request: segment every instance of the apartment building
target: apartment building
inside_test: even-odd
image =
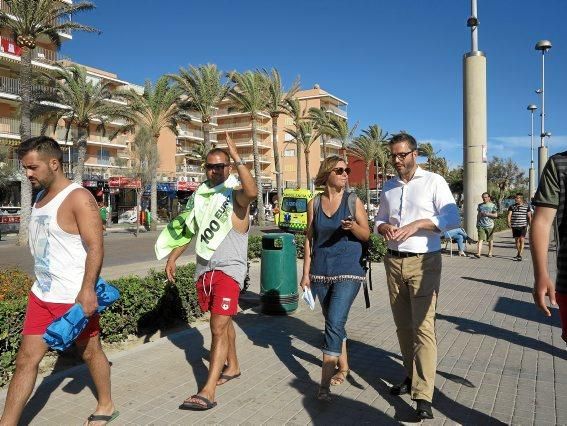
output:
[[[201,125],[198,115],[195,115],[195,120],[181,125],[177,137],[168,131],[163,131],[158,143],[161,162],[159,172],[161,180],[168,181],[174,177],[179,182],[200,182],[205,177],[202,168],[203,159],[193,156],[196,145],[203,141]],[[253,149],[251,120],[248,113],[242,113],[227,100],[224,100],[217,109],[211,132],[211,141],[221,148],[226,147],[226,132],[235,142],[242,159],[253,172]],[[256,126],[256,139],[258,144],[261,180],[264,194],[275,193],[276,183],[272,137],[272,119],[268,113],[263,112],[258,115]],[[283,114],[278,117],[278,151],[280,158],[284,187],[296,188],[297,184],[297,147],[285,130],[287,128],[293,128],[293,119]],[[300,103],[301,110],[307,112],[311,107],[322,108],[347,120],[347,102],[316,86],[312,89],[299,91],[296,96]],[[323,156],[321,140],[310,148],[310,166],[311,176],[315,177]],[[341,142],[332,139],[326,142],[327,155],[340,154]],[[302,176],[301,187],[307,187],[304,156],[302,152]]]

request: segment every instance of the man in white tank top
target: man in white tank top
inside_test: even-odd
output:
[[[76,340],[77,347],[89,369],[97,391],[98,403],[94,413],[86,420],[89,425],[105,424],[117,416],[111,397],[110,366],[100,342],[95,285],[103,262],[103,249],[102,228],[97,204],[90,192],[66,178],[62,169],[63,154],[57,142],[49,137],[41,136],[28,139],[21,143],[17,150],[19,158],[29,180],[35,189],[42,188],[32,209],[29,231],[30,249],[34,258],[36,279],[30,292],[23,330],[23,337],[16,360],[16,369],[9,386],[0,425],[16,425],[33,390],[37,376],[38,366],[48,348],[42,337],[48,325],[55,319],[61,316],[75,303],[80,303],[86,315],[91,318],[86,329]]]
[[[237,275],[242,275],[239,268],[218,268],[209,260],[196,284],[200,307],[204,311],[211,311],[210,324],[212,336],[210,363],[207,381],[197,394],[190,396],[180,405],[179,409],[198,410],[206,410],[216,406],[215,395],[216,386],[223,384],[241,375],[235,345],[235,331],[231,316],[236,314],[238,298],[240,291]],[[205,165],[207,180],[204,184],[212,188],[225,182],[230,175],[231,168],[230,159],[234,161],[241,184],[241,189],[234,189],[232,200],[233,207],[231,220],[232,228],[211,259],[222,252],[223,244],[244,240],[242,244],[242,252],[235,248],[232,254],[232,260],[242,260],[245,266],[247,259],[247,235],[250,225],[249,216],[249,205],[257,196],[257,186],[247,166],[241,161],[235,144],[227,133],[225,134],[229,152],[215,148],[208,153]],[[170,254],[165,269],[166,275],[171,282],[175,280],[176,261],[188,246],[187,244],[173,250]],[[228,240],[233,232],[233,240]]]

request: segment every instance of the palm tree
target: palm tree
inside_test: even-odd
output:
[[[319,138],[320,134],[315,127],[313,122],[309,120],[301,120],[295,129],[285,129],[285,132],[294,138],[298,143],[298,148],[300,144],[303,148],[303,151],[305,155],[306,178],[307,184],[307,189],[309,189],[311,184],[310,165],[310,146]]]
[[[418,154],[427,158],[428,168],[429,171],[431,171],[432,163],[433,160],[436,156],[439,151],[435,152],[431,144],[432,143],[427,142],[423,142],[425,143],[420,143],[418,146]]]
[[[46,35],[58,50],[61,45],[61,33],[76,30],[91,32],[96,32],[96,29],[66,19],[79,12],[93,9],[94,5],[87,1],[82,1],[72,4],[47,0],[3,0],[9,12],[0,11],[0,27],[13,34],[16,43],[22,50],[19,81],[20,81],[21,115],[20,128],[20,140],[23,141],[31,137],[32,59],[32,51],[36,46],[37,39]],[[18,240],[18,245],[26,245],[28,240],[27,230],[31,211],[31,185],[28,179],[21,179],[21,217]]]
[[[265,216],[261,180],[261,175],[257,135],[257,122],[259,113],[266,110],[267,106],[267,91],[266,80],[261,72],[248,71],[241,73],[234,71],[228,74],[229,78],[235,83],[235,87],[229,92],[228,96],[237,109],[242,112],[249,114],[251,122],[251,127],[253,150],[254,174],[258,191],[257,194],[257,204],[259,223],[262,226],[265,222]]]
[[[387,169],[389,165],[389,151],[387,147],[387,140],[388,132],[384,133],[383,129],[377,124],[372,124],[366,129],[362,131],[363,135],[374,143],[375,146],[374,159],[380,166],[382,173],[382,185],[384,180],[387,173]],[[378,179],[378,168],[376,168],[376,174]]]
[[[201,115],[202,126],[205,146],[207,152],[211,149],[210,134],[210,123],[216,107],[227,95],[230,89],[230,85],[221,83],[222,72],[217,69],[216,65],[212,64],[208,64],[197,67],[191,66],[187,69],[180,68],[179,74],[171,74],[167,75],[178,85],[180,91],[185,97],[180,104],[180,109],[191,111],[198,111]]]
[[[292,118],[294,125],[296,131],[299,131],[300,123],[305,119],[304,116],[305,111],[301,111],[300,103],[298,99],[287,99],[285,105],[286,114]],[[303,140],[295,138],[294,140],[296,145],[296,185],[298,189],[301,187],[301,156],[302,146]],[[286,128],[286,133],[288,133]]]
[[[143,126],[138,129],[131,146],[131,154],[132,166],[131,168],[133,176],[140,180],[140,187],[136,189],[136,217],[140,217],[139,208],[141,204],[141,200],[144,189],[148,183],[151,183],[154,174],[153,171],[156,170],[159,164],[159,155],[157,146],[154,142],[150,130]],[[137,223],[135,233],[136,237],[138,236],[139,226]]]
[[[51,121],[55,129],[60,119],[64,118],[66,130],[65,137],[66,142],[70,131],[73,126],[77,128],[77,136],[78,160],[73,172],[73,181],[82,184],[87,145],[87,139],[90,134],[90,123],[97,120],[100,124],[96,127],[105,135],[106,131],[106,124],[113,119],[124,119],[129,117],[129,109],[125,106],[108,102],[112,95],[110,83],[101,81],[95,82],[89,79],[85,68],[75,65],[65,67],[58,65],[54,71],[43,75],[51,80],[54,86],[55,91],[47,91],[37,97],[39,101],[46,101],[34,107],[34,113],[46,116],[47,121]],[[51,107],[54,103],[65,105],[65,109]]]
[[[345,157],[345,161],[348,165],[348,159],[346,155],[346,151],[352,140],[355,132],[358,126],[358,122],[351,127],[349,127],[347,120],[341,117],[334,115],[329,116],[329,121],[328,125],[324,128],[323,132],[334,138],[338,139],[341,143],[342,146],[341,151]]]
[[[280,114],[286,112],[285,106],[288,99],[292,99],[299,89],[299,79],[295,80],[289,90],[286,93],[282,84],[280,75],[277,69],[273,68],[270,73],[263,69],[266,80],[268,100],[267,110],[271,117],[272,121],[272,135],[274,162],[276,177],[276,184],[279,202],[281,202],[282,196],[283,186],[280,161],[278,145],[278,130],[277,121]]]
[[[153,144],[157,144],[161,131],[167,128],[176,135],[178,134],[177,125],[180,119],[190,120],[190,118],[182,113],[179,109],[178,103],[180,94],[179,87],[169,85],[169,77],[161,76],[154,85],[149,81],[145,83],[143,94],[140,94],[133,89],[117,91],[117,94],[125,98],[129,105],[131,112],[129,119],[129,124],[123,129],[133,131],[136,129],[144,128],[148,130],[152,138]],[[157,228],[156,217],[157,219],[157,162],[153,167],[151,177],[151,214],[153,219],[151,223],[151,230],[156,232]]]
[[[365,167],[365,186],[367,205],[367,214],[370,207],[370,190],[369,185],[370,167],[372,163],[376,159],[376,155],[379,145],[376,140],[368,136],[368,134],[363,134],[353,140],[352,144],[348,148],[348,153],[362,160]],[[370,129],[366,132],[370,133]]]
[[[318,108],[314,107],[310,107],[308,114],[309,118],[315,123],[315,126],[319,131],[321,133],[323,158],[326,159],[327,155],[326,145],[329,134],[329,125],[331,113],[326,110],[325,107]]]

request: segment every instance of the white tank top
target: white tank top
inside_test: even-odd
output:
[[[79,184],[71,183],[45,205],[38,209],[35,203],[32,210],[29,228],[29,244],[31,253],[34,258],[34,268],[36,279],[31,290],[40,300],[53,303],[73,303],[81,287],[85,269],[86,251],[82,241],[80,235],[67,233],[61,229],[57,222],[57,215],[59,208],[70,192],[78,188],[83,188]]]

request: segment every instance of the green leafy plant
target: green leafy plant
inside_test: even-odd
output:
[[[0,303],[0,386],[7,384],[15,368],[15,361],[21,340],[21,335],[27,301],[25,297],[13,300],[5,300]]]
[[[248,245],[248,259],[251,260],[255,259],[259,259],[261,258],[262,250],[262,236],[249,236]]]

